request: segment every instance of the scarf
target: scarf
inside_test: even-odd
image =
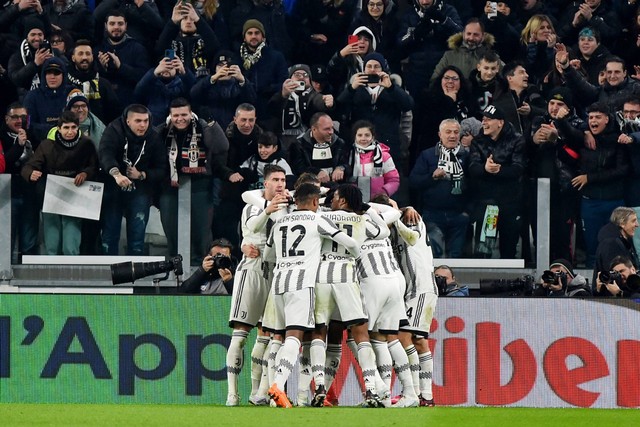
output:
[[[461,146],[459,143],[455,148],[451,149],[445,148],[439,141],[435,150],[439,153],[438,167],[444,170],[453,182],[453,187],[450,194],[462,194],[462,182],[464,174],[462,166],[457,157],[457,153],[459,152]]]
[[[20,52],[23,63],[25,65],[30,62],[34,61],[33,54],[31,48],[26,39],[24,39],[20,45]],[[36,73],[33,78],[30,88],[32,90],[38,88],[40,85],[40,80],[39,73]]]
[[[373,168],[371,176],[378,177],[383,176],[383,157],[381,147],[377,141],[373,141],[369,146],[365,147],[359,146],[358,144],[354,144],[355,149],[354,164],[354,169],[353,176],[370,176],[363,170],[363,166],[361,163],[361,155],[372,151],[374,152],[373,159]]]
[[[365,88],[370,95],[371,97],[371,105],[375,106],[378,98],[380,94],[384,88],[383,86],[379,85],[372,88],[367,85]]]
[[[196,115],[192,113],[191,128],[187,132],[183,141],[188,141],[189,145],[182,144],[180,148],[180,162],[178,162],[178,142],[176,136],[176,131],[173,125],[169,124],[167,139],[171,144],[169,148],[169,158],[171,187],[179,187],[178,176],[178,171],[187,174],[207,174],[206,163],[206,151],[198,144],[202,139],[202,132],[198,125],[198,120]]]
[[[197,37],[195,43],[193,43],[191,55],[191,62],[197,78],[207,74],[207,61],[204,50],[205,48],[205,42],[197,32],[187,37]],[[184,42],[177,40],[172,40],[172,48],[184,64],[185,62],[185,51]]]
[[[75,138],[71,140],[64,139],[60,132],[56,130],[55,136],[55,140],[59,143],[64,147],[68,149],[71,149],[77,146],[80,140],[81,134],[79,130]]]
[[[307,130],[307,126],[303,123],[301,110],[307,110],[309,97],[308,96],[312,89],[313,88],[309,88],[300,93],[294,91],[290,95],[285,104],[285,107],[282,112],[282,128],[283,134],[290,135],[299,135],[303,133]]]
[[[67,78],[70,83],[81,89],[88,101],[101,99],[99,80],[100,77],[98,71],[82,71],[75,69],[67,74]]]
[[[23,151],[20,157],[16,162],[16,166],[24,164],[31,157],[34,152],[30,140],[29,142],[28,138],[23,147]],[[8,137],[12,138],[13,142],[12,146],[13,145],[19,145],[18,138],[18,134],[7,129],[6,133]],[[1,151],[1,144],[0,149]]]
[[[245,70],[248,70],[254,65],[261,59],[261,54],[262,50],[266,45],[266,40],[259,45],[254,53],[250,53],[245,43],[242,44],[240,48],[240,54],[243,61],[243,66]]]

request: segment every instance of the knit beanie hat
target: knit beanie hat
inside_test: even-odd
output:
[[[554,99],[563,102],[571,111],[573,108],[573,95],[570,89],[565,87],[559,86],[553,89],[549,92],[548,101]]]
[[[73,105],[77,102],[85,102],[89,107],[89,102],[85,95],[84,94],[80,89],[74,89],[69,92],[69,93],[67,97],[66,108],[64,109],[69,110],[70,110]]]
[[[366,66],[367,61],[373,60],[378,62],[381,66],[383,71],[387,73],[389,72],[389,67],[387,62],[383,55],[377,52],[371,52],[364,57],[363,61]]]
[[[295,72],[299,71],[303,71],[307,73],[310,78],[311,76],[311,70],[309,66],[305,64],[295,64],[288,68],[289,77],[291,77]]]
[[[249,19],[244,23],[243,28],[243,37],[249,29],[255,28],[259,30],[262,33],[263,37],[267,37],[266,36],[265,30],[263,25],[259,20],[255,19]]]
[[[572,278],[575,278],[575,274],[573,270],[571,262],[565,259],[556,259],[551,263],[549,267],[550,269],[554,267],[560,266],[565,268],[567,270],[567,274]]]

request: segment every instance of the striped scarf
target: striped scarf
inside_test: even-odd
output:
[[[447,173],[447,177],[453,181],[453,187],[450,194],[462,194],[462,184],[464,173],[462,166],[457,156],[461,146],[459,143],[454,149],[449,149],[444,147],[441,142],[437,143],[436,151],[439,155],[438,164],[438,168],[442,169]]]

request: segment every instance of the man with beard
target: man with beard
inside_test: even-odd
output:
[[[157,5],[158,1],[140,0],[103,0],[98,2],[94,12],[95,22],[95,40],[100,42],[104,40],[103,32],[101,23],[107,21],[107,18],[115,12],[125,17],[129,25],[128,27],[129,35],[143,45],[149,53],[153,51],[156,41],[164,26],[164,21],[160,15]]]
[[[432,82],[448,65],[453,65],[459,68],[465,77],[468,77],[472,71],[476,69],[476,66],[486,52],[492,51],[495,40],[492,34],[485,33],[483,25],[478,18],[471,18],[467,23],[462,32],[452,35],[448,40],[449,50],[445,53],[436,66],[431,77]]]
[[[121,106],[117,96],[110,82],[99,74],[94,63],[94,58],[90,42],[91,41],[83,39],[77,41],[72,53],[71,58],[72,63],[69,68],[67,78],[70,83],[81,90],[84,94],[89,102],[89,106],[92,112],[104,123],[109,123],[117,117],[118,117],[121,110]]]
[[[214,32],[208,23],[200,17],[191,3],[177,2],[170,19],[165,26],[157,43],[157,54],[162,55],[165,49],[171,48],[184,63],[185,67],[198,77],[206,75],[208,66],[208,61],[219,48],[220,44]]]
[[[50,47],[42,46],[45,39],[45,28],[38,20],[32,20],[28,22],[29,27],[25,31],[26,38],[20,44],[19,51],[13,54],[9,60],[8,67],[8,76],[17,88],[22,98],[28,90],[36,88],[40,85],[40,74],[41,68],[45,61],[54,56]]]
[[[150,112],[144,105],[134,104],[126,108],[122,116],[109,124],[100,142],[98,155],[101,169],[110,175],[105,177],[105,187],[102,208],[102,246],[105,255],[118,255],[122,217],[125,216],[127,223],[127,255],[143,255],[145,232],[148,221],[152,197],[159,184],[166,177],[167,161],[166,150],[158,135],[150,126]]]
[[[287,67],[285,59],[282,53],[267,45],[264,27],[260,21],[250,18],[243,26],[243,41],[240,50],[243,72],[248,80],[254,85],[257,95],[256,109],[258,118],[268,117],[267,102],[281,87],[282,82],[287,79]]]
[[[169,120],[166,124],[161,125],[157,130],[165,144],[168,153],[170,174],[169,179],[163,182],[160,198],[160,212],[162,224],[168,243],[168,250],[170,255],[178,253],[177,243],[178,239],[178,189],[185,176],[191,177],[191,257],[198,264],[202,255],[207,251],[211,238],[211,228],[212,204],[211,165],[207,166],[207,160],[210,149],[218,141],[228,144],[222,128],[215,122],[209,124],[192,113],[190,103],[185,98],[177,98],[171,102]]]
[[[94,30],[94,18],[91,12],[86,5],[84,1],[78,0],[55,0],[50,4],[44,6],[45,14],[48,15],[52,28],[66,30],[74,41],[81,38],[86,39],[92,39]]]
[[[36,203],[35,193],[28,191],[27,184],[20,176],[21,169],[33,154],[39,142],[28,127],[28,110],[21,104],[16,102],[8,106],[0,131],[0,143],[5,156],[6,172],[12,174],[11,187],[11,248],[14,249],[16,237],[19,239],[18,254],[37,255],[38,245],[39,210]]]
[[[105,21],[105,30],[107,37],[101,44],[94,48],[94,55],[98,60],[98,71],[111,82],[122,105],[130,105],[133,101],[133,93],[135,86],[151,65],[147,51],[143,45],[127,34],[127,21],[123,13],[116,11],[109,13]]]

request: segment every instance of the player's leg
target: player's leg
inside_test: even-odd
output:
[[[252,387],[249,402],[255,405],[262,405],[268,403],[266,397],[266,393],[260,395],[260,385],[262,381],[265,356],[268,355],[268,350],[271,338],[269,334],[260,328],[254,345],[251,354],[251,375]]]

